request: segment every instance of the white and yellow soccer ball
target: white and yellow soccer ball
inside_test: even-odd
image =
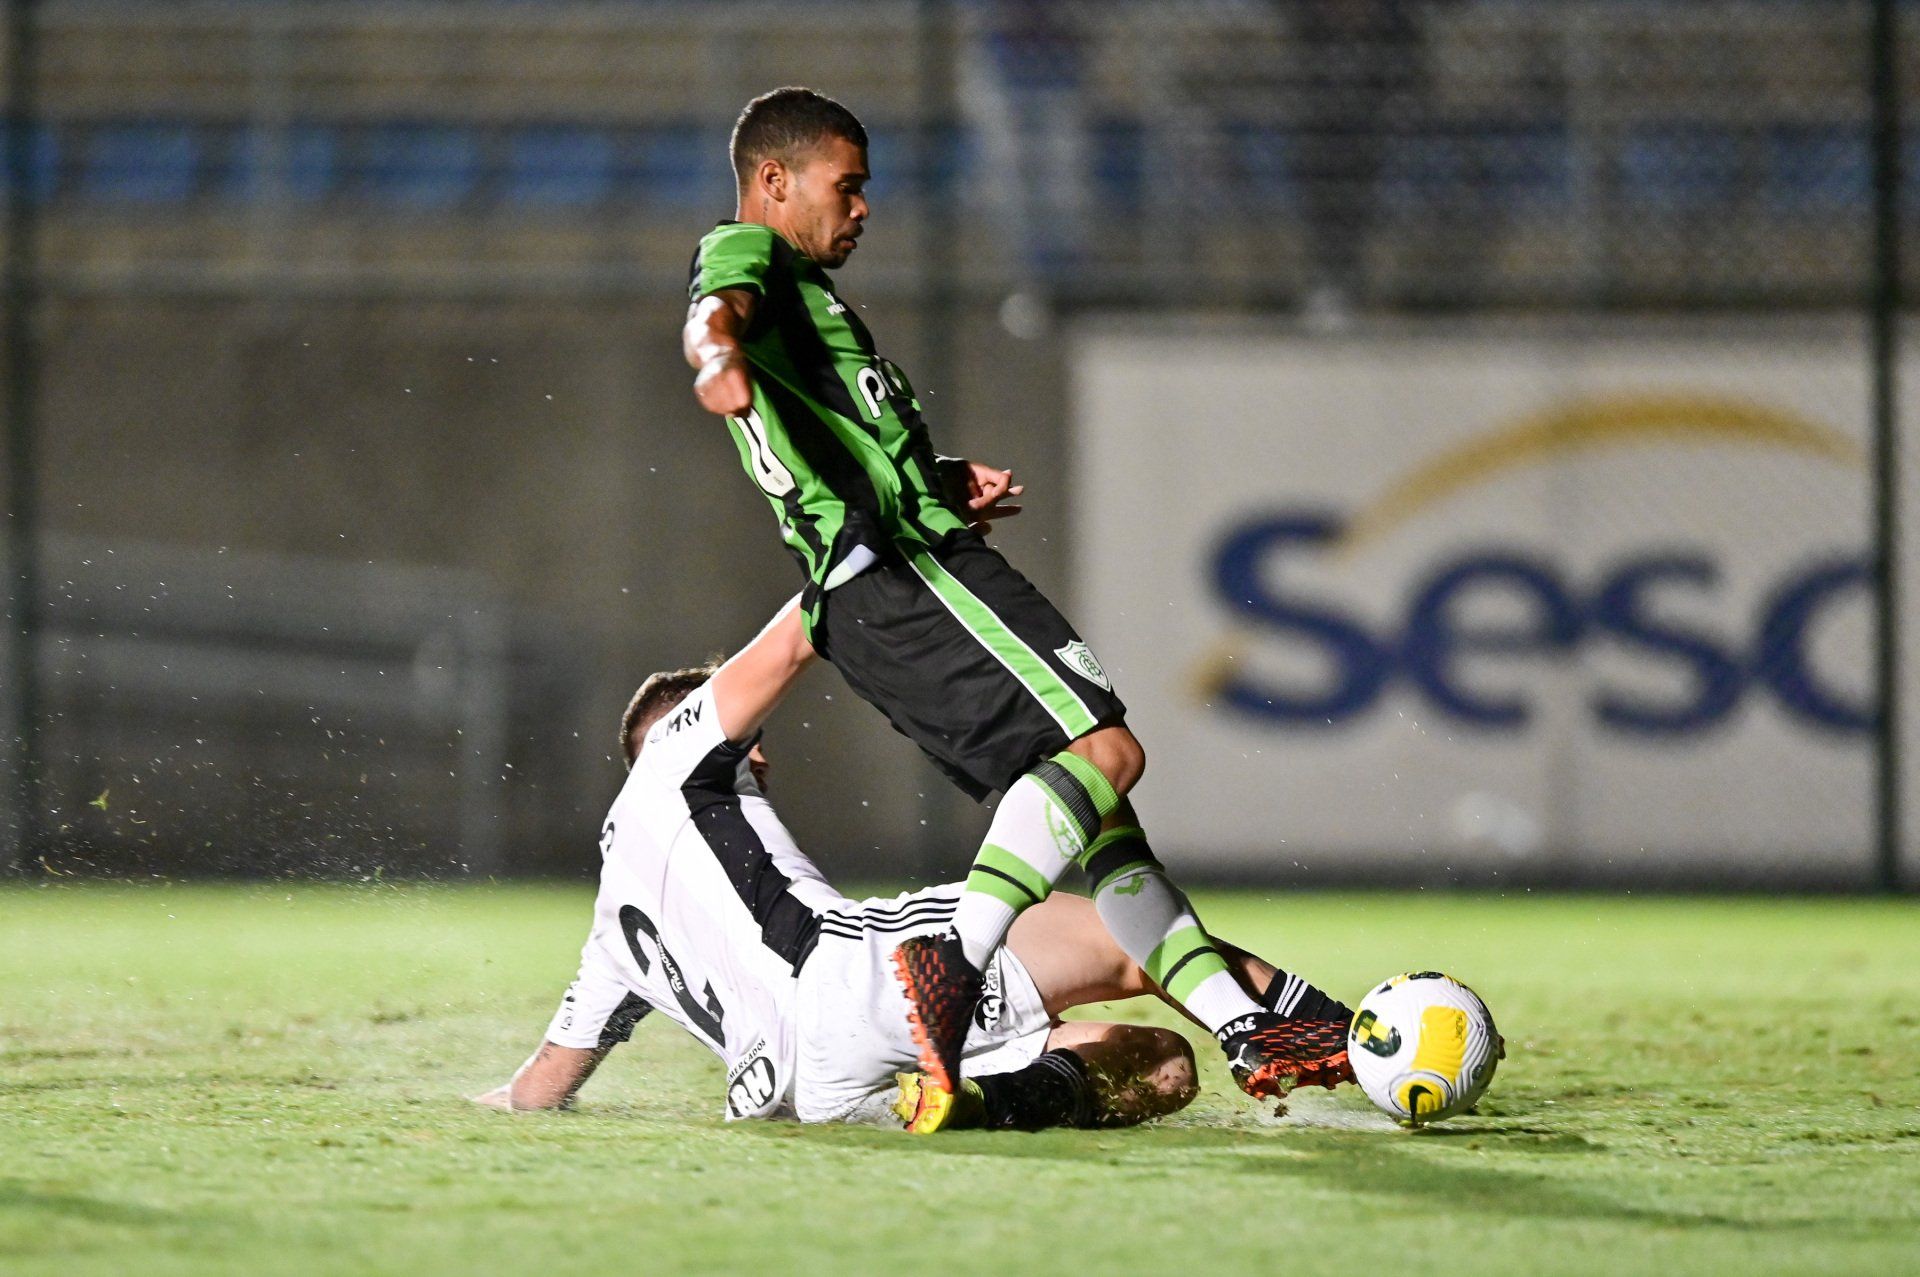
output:
[[[1467,986],[1439,972],[1417,972],[1394,976],[1364,997],[1349,1030],[1349,1057],[1359,1086],[1377,1106],[1405,1126],[1416,1127],[1470,1110],[1489,1087],[1505,1045],[1484,1002]]]

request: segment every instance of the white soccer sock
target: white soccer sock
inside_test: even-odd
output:
[[[1077,861],[1118,799],[1103,775],[1079,757],[1063,752],[1019,779],[1004,795],[975,861],[952,921],[969,962],[982,971],[1019,913],[1044,899],[1064,872]]]
[[[1199,922],[1187,897],[1170,881],[1146,844],[1144,833],[1136,826],[1121,826],[1099,836],[1081,857],[1092,883],[1096,910],[1116,942],[1165,991],[1212,1031],[1244,1016],[1260,1012],[1262,1008],[1246,993]]]

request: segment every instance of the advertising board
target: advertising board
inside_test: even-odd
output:
[[[1799,325],[1732,332],[1663,326],[1546,334],[1417,329],[1339,340],[1187,327],[1083,331],[1075,350],[1076,617],[1128,704],[1150,760],[1140,807],[1157,842],[1189,863],[1340,878],[1411,873],[1441,879],[1864,882],[1871,861],[1873,697],[1867,369],[1858,337]]]

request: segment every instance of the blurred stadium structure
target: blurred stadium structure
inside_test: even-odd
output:
[[[14,2],[8,87],[9,545],[38,585],[6,679],[15,720],[31,724],[8,846],[20,863],[65,872],[575,872],[590,862],[618,711],[639,676],[741,641],[796,583],[718,427],[695,409],[675,342],[692,244],[732,203],[724,142],[739,106],[770,86],[805,82],[847,102],[873,131],[874,225],[844,282],[924,394],[943,445],[1023,470],[1035,499],[1002,541],[1117,668],[1154,760],[1146,811],[1194,877],[1845,885],[1920,879],[1916,770],[1893,749],[1920,699],[1909,673],[1903,714],[1875,715],[1896,681],[1871,600],[1915,602],[1913,517],[1894,557],[1890,506],[1920,496],[1913,451],[1888,452],[1920,372],[1892,346],[1898,300],[1920,275],[1917,5],[1863,0],[1197,0],[703,3]],[[817,677],[776,735],[801,836],[841,875],[957,869],[980,821],[828,673]],[[1385,550],[1308,570],[1314,603],[1284,600],[1275,547],[1340,541],[1363,516]],[[1515,488],[1457,493],[1518,458],[1533,466]],[[1880,829],[1905,787],[1904,839]]]

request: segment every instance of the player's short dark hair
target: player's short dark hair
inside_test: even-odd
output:
[[[735,124],[730,141],[730,155],[737,182],[744,188],[757,164],[771,157],[793,165],[803,153],[815,147],[828,137],[838,137],[864,149],[868,146],[868,135],[859,120],[843,105],[809,88],[788,86],[760,95],[746,105]]]
[[[646,732],[667,710],[708,681],[720,666],[717,657],[699,666],[677,670],[656,672],[644,680],[630,701],[622,717],[621,728],[621,750],[629,771],[641,748]]]

